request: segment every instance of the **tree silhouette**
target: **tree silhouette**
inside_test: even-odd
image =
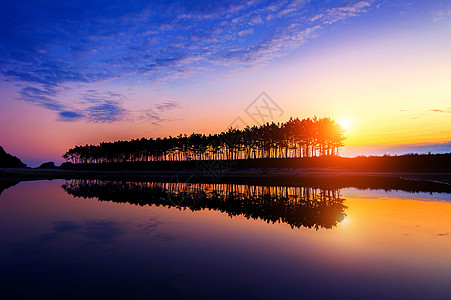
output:
[[[75,146],[64,153],[63,158],[74,163],[90,163],[152,161],[218,160],[254,159],[261,158],[288,158],[322,156],[326,155],[337,156],[345,138],[343,129],[330,118],[314,118],[305,119],[291,118],[285,123],[267,123],[260,126],[247,127],[241,130],[232,128],[218,134],[208,135],[193,133],[189,136],[180,134],[176,137],[168,137],[152,139],[141,138],[128,141],[103,142],[98,145]]]

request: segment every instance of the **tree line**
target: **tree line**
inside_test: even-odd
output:
[[[326,155],[337,156],[345,138],[343,128],[330,118],[291,118],[286,123],[267,123],[260,126],[247,127],[242,130],[231,128],[218,134],[212,134],[208,135],[195,133],[174,137],[133,139],[128,141],[103,142],[98,145],[75,146],[67,151],[62,157],[68,161],[75,163],[99,163],[122,162],[151,161],[219,160],[253,159],[262,158],[289,158],[322,156]]]

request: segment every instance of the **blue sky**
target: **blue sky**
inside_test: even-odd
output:
[[[428,65],[428,58],[437,57],[429,64],[431,71],[438,70],[436,78],[426,78],[431,82],[443,82],[436,103],[430,101],[431,107],[420,106],[428,101],[422,98],[408,100],[407,86],[395,109],[399,114],[402,110],[409,111],[406,120],[432,110],[449,111],[446,64],[450,63],[449,48],[451,6],[449,1],[289,1],[102,1],[1,1],[0,6],[0,107],[3,112],[2,128],[7,128],[0,137],[5,148],[20,153],[27,138],[20,123],[27,124],[30,137],[36,129],[41,139],[64,140],[57,151],[81,143],[94,143],[106,140],[166,135],[192,131],[206,132],[222,130],[262,91],[266,91],[282,105],[287,114],[280,121],[293,116],[326,115],[339,118],[359,106],[354,102],[345,103],[346,110],[332,109],[340,99],[348,96],[346,91],[328,102],[321,100],[325,91],[338,89],[335,83],[352,74],[348,82],[360,86],[361,72],[350,68],[359,66],[372,72],[368,82],[376,85],[375,74],[378,67],[377,59],[386,64],[387,79],[400,69],[409,74],[421,75],[420,70],[414,70],[416,55],[419,62]],[[447,143],[446,135],[450,132],[442,128],[435,140],[417,139],[415,143]],[[369,104],[354,114],[359,114],[379,100],[370,95],[362,100]],[[323,74],[338,74],[340,69],[345,73],[326,79]],[[401,61],[410,54],[413,58],[402,65]],[[61,133],[64,128],[65,134],[73,135],[73,141]],[[378,141],[366,141],[361,144],[378,144]],[[438,125],[431,125],[430,132],[436,131]],[[413,139],[399,142],[405,144],[413,143]],[[52,159],[54,153],[40,156]],[[425,90],[430,85],[427,80],[423,86]],[[379,90],[389,89],[388,83]],[[42,146],[27,145],[29,149]]]
[[[267,62],[303,44],[307,40],[317,35],[321,29],[339,21],[362,14],[380,4],[376,1],[216,1],[212,2],[198,1],[67,1],[3,1],[0,7],[1,14],[0,51],[1,73],[4,79],[15,83],[22,99],[35,105],[57,112],[58,121],[70,121],[113,122],[121,119],[125,111],[121,100],[126,96],[118,92],[98,91],[87,88],[82,97],[82,103],[61,100],[60,94],[78,84],[82,85],[109,80],[151,83],[184,80],[202,72],[215,71],[225,72],[231,68],[243,68]]]

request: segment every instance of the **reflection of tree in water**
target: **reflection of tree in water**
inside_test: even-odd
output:
[[[338,189],[323,189],[300,187],[258,186],[227,184],[185,183],[143,182],[110,181],[96,180],[73,180],[65,183],[62,187],[67,193],[76,197],[91,198],[96,198],[101,201],[111,201],[119,203],[128,203],[138,205],[160,205],[182,209],[189,209],[193,211],[206,209],[224,212],[231,216],[243,215],[247,218],[262,219],[268,222],[283,222],[288,224],[292,227],[324,228],[331,228],[344,219],[346,207]]]

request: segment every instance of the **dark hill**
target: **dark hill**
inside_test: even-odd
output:
[[[20,159],[10,154],[6,153],[4,149],[0,146],[0,168],[23,168],[27,167],[26,164],[22,163]]]
[[[54,162],[47,162],[42,164],[37,168],[40,169],[56,169],[59,167],[55,166]]]

